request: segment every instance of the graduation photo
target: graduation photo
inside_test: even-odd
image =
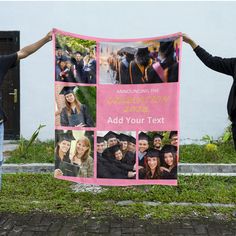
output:
[[[97,131],[97,174],[97,178],[120,179],[136,179],[136,138],[136,132],[130,131],[132,132],[110,131]]]
[[[96,84],[96,41],[82,39],[74,37],[56,34],[55,55],[55,80],[59,82],[83,83],[88,84]]]
[[[55,88],[56,90],[55,113],[55,120],[56,126],[75,127],[79,128],[88,127],[95,127],[96,115],[96,86],[65,86],[56,84]]]
[[[86,178],[90,178],[94,177],[94,153],[93,149],[94,145],[94,131],[78,131],[72,130],[74,131],[68,130],[70,131],[62,130],[56,130],[55,137],[55,164],[54,177],[65,176],[81,177]]]
[[[141,131],[138,136],[138,166],[139,174],[138,172],[139,179],[177,179],[178,150],[178,131],[167,131],[161,132],[157,131],[153,132],[147,132]]]
[[[136,42],[102,42],[100,45],[100,84],[136,84],[155,83],[178,82],[179,61],[180,47],[180,40],[178,36],[173,38],[169,38],[158,40],[152,40]]]

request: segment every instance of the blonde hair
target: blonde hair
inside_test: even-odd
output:
[[[87,160],[90,155],[91,151],[91,144],[89,139],[85,136],[84,136],[80,138],[79,138],[76,143],[76,147],[74,156],[73,156],[72,160],[73,162],[75,156],[76,157],[78,155],[77,146],[78,142],[84,142],[86,146],[87,147],[89,148],[85,151],[85,152],[83,156],[81,157],[81,161],[83,162]]]

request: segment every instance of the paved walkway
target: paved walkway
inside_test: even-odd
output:
[[[44,214],[31,214],[27,215],[11,214],[0,214],[0,236],[7,235],[11,236],[15,235],[24,236],[38,235],[67,236],[85,235],[89,236],[98,235],[104,236],[108,235],[115,236],[123,235],[138,236],[144,235],[147,236],[151,235],[164,236],[236,236],[236,221],[229,222],[225,222],[221,220],[197,219],[182,219],[175,222],[158,223],[157,221],[150,220],[122,219],[112,217],[100,219],[94,217],[90,218],[84,218],[80,216],[76,217],[71,217],[59,215],[56,216]]]

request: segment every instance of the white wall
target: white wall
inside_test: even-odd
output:
[[[21,46],[27,45],[37,40],[49,31],[52,27],[84,35],[111,38],[126,38],[149,37],[179,32],[186,32],[210,52],[225,57],[233,57],[236,50],[235,18],[236,2],[173,2],[65,2],[0,2],[0,30],[21,30]],[[224,129],[229,123],[227,119],[226,103],[230,87],[233,79],[207,69],[197,58],[188,45],[183,45],[183,53],[181,87],[181,139],[200,139],[203,135],[208,134],[217,137],[223,133]],[[54,138],[54,127],[53,64],[52,47],[51,43],[21,63],[21,131],[23,136],[28,138],[40,123],[48,125],[41,131],[40,139]]]

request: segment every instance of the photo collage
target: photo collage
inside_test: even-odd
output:
[[[79,181],[86,179],[104,180],[109,179],[113,181],[111,185],[117,185],[116,180],[128,180],[128,184],[143,184],[143,180],[177,180],[177,168],[179,157],[178,153],[179,139],[179,129],[175,124],[171,129],[159,128],[159,127],[147,129],[139,124],[121,127],[111,124],[112,129],[108,129],[102,119],[106,113],[111,114],[118,111],[119,107],[104,105],[103,96],[118,88],[138,86],[155,86],[171,84],[179,84],[179,62],[181,38],[177,35],[165,38],[136,41],[111,41],[93,38],[89,38],[55,30],[54,34],[55,64],[55,166],[54,177],[76,177]],[[134,119],[136,114],[133,112],[130,116]]]

